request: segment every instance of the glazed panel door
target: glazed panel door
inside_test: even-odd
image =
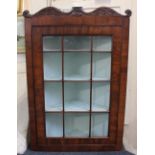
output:
[[[116,140],[118,114],[119,96],[120,72],[121,42],[121,27],[114,27],[76,26],[69,27],[69,26],[58,27],[34,27],[32,32],[33,56],[35,98],[36,112],[36,122],[37,143],[43,145],[48,144],[52,144],[56,145],[65,144],[69,146],[81,144],[82,145],[89,144],[115,144]]]

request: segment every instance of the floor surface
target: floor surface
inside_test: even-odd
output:
[[[131,153],[130,153],[126,151],[122,151],[108,152],[39,152],[27,150],[24,154],[25,155],[135,155]]]

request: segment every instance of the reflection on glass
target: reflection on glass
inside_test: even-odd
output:
[[[61,37],[59,36],[44,36],[43,39],[43,51],[60,51],[61,49]]]
[[[61,61],[62,63],[61,53],[45,53],[43,54],[43,58],[44,74],[44,80],[61,80],[62,78],[62,68]]]
[[[88,36],[65,36],[64,39],[64,50],[74,50],[72,51],[77,50],[90,50],[90,42],[91,44],[90,39],[90,37]]]
[[[107,53],[93,53],[93,80],[110,80],[111,68],[111,54]]]
[[[60,113],[46,113],[46,137],[62,137],[63,135],[63,123],[62,119],[63,121],[62,114]]]
[[[109,117],[108,114],[104,113],[92,113],[92,117],[91,122],[92,120],[91,125],[91,137],[107,137],[108,135],[108,123],[109,119],[108,121]]]
[[[90,53],[81,53],[83,52],[76,53],[72,52],[70,53],[65,53],[64,56],[64,79],[67,80],[89,80],[90,78]]]
[[[104,82],[106,83],[98,82],[93,82],[92,85],[92,111],[107,111],[109,110],[109,106],[110,102],[109,104],[110,94],[110,82]]]
[[[44,83],[45,91],[45,111],[61,111],[62,109],[62,84],[59,82],[46,82]]]
[[[99,52],[109,51],[109,53],[112,49],[112,37],[110,36],[94,36],[93,39],[93,51],[101,51]]]
[[[89,113],[65,113],[65,137],[88,137],[89,135]]]
[[[65,82],[64,87],[64,97],[65,107],[65,111],[88,111],[90,106],[89,107],[90,101],[90,84],[87,82]]]

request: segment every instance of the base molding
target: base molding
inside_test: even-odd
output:
[[[102,145],[104,144],[86,144],[78,145],[80,144],[74,145],[65,145],[61,144],[63,145],[31,145],[30,148],[31,150],[36,151],[48,151],[63,152],[79,152],[83,151],[85,152],[89,151],[87,152],[92,151],[92,152],[95,151],[93,152],[98,151],[119,151],[123,148],[117,148],[119,147],[114,144]]]

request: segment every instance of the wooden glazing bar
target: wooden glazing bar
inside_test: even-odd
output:
[[[62,35],[61,39],[61,43],[62,57],[62,98],[63,108],[63,112],[62,110],[63,114],[62,117],[63,115],[63,139],[65,135],[65,133],[64,128],[65,130],[65,126],[64,121],[65,123],[64,116],[64,38]]]
[[[93,50],[93,38],[91,35],[91,56],[90,69],[90,113],[89,111],[90,115],[89,126],[89,137],[91,137],[91,118],[92,104],[92,71],[93,63],[92,65],[93,61],[93,52],[92,54]]]

